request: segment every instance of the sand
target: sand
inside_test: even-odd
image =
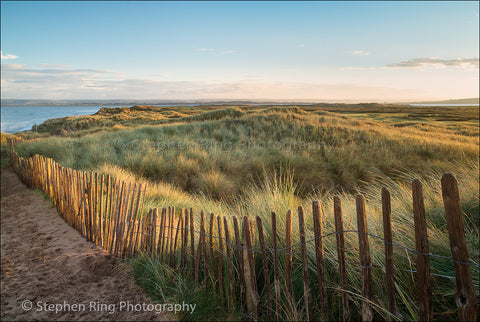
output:
[[[89,242],[63,220],[49,201],[37,191],[31,190],[21,183],[15,174],[8,170],[2,170],[1,175],[1,320],[167,320],[173,315],[158,314],[151,305],[140,308],[140,305],[152,303],[134,281],[127,266],[111,256],[101,248]],[[121,304],[126,306],[120,310]]]

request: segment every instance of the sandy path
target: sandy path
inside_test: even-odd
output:
[[[121,302],[136,304],[151,303],[148,298],[135,283],[124,265],[118,266],[118,261],[110,256],[102,249],[87,241],[61,218],[48,200],[44,199],[40,193],[28,189],[21,183],[15,174],[7,170],[1,172],[1,320],[166,320],[166,315],[147,310],[136,311],[131,305],[129,313],[125,307],[120,311]],[[60,312],[51,312],[49,307],[45,308],[44,303],[59,305]],[[22,303],[26,300],[31,301],[33,307],[29,310],[22,309]],[[91,306],[91,302],[103,304],[102,310]],[[71,304],[78,304],[77,309]]]

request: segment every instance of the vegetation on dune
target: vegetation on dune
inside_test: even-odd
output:
[[[278,214],[277,220],[278,248],[284,247],[285,225],[284,216],[288,209],[293,210],[293,231],[298,233],[297,207],[302,206],[305,212],[306,224],[306,241],[314,238],[311,206],[313,199],[321,200],[324,206],[324,234],[335,231],[333,213],[333,195],[313,193],[302,199],[296,193],[300,188],[293,183],[292,175],[288,172],[265,178],[259,186],[250,186],[244,197],[231,206],[200,196],[180,195],[176,202],[166,203],[178,207],[194,206],[194,213],[207,209],[217,215],[229,218],[233,215],[238,217],[259,215],[262,220],[267,249],[272,247],[272,230],[270,216],[272,210]],[[192,300],[214,295],[209,287],[195,288],[188,278],[178,276],[151,258],[141,255],[133,260],[137,278],[141,279],[147,292],[155,298],[164,290],[162,285],[167,283],[183,290],[172,290],[171,297],[180,295]],[[440,187],[441,172],[433,171],[422,178],[424,192],[430,249],[431,253],[447,257],[451,255]],[[464,216],[466,236],[470,258],[478,264],[480,242],[479,238],[478,185],[478,168],[457,167],[453,169],[458,178]],[[396,285],[400,312],[405,320],[414,320],[418,311],[415,289],[416,276],[409,271],[415,271],[415,254],[402,247],[394,247],[394,256]],[[454,276],[454,264],[446,258],[430,257],[435,319],[442,320],[457,320],[453,295],[455,281],[447,277]],[[388,181],[382,185],[389,188],[392,196],[392,221],[394,241],[411,249],[415,249],[411,194],[411,185]],[[341,296],[338,287],[339,275],[335,234],[324,239],[330,319],[340,321],[342,312]],[[348,286],[355,314],[351,320],[361,320],[361,278],[358,263],[358,235],[351,233],[345,235]],[[384,245],[381,239],[370,238],[370,250],[373,264],[372,279],[373,292],[377,305],[374,309],[377,318],[387,318],[389,313],[383,309],[388,303],[384,285]],[[292,311],[285,300],[282,296],[279,305],[283,310],[276,312],[283,320],[305,320],[300,248],[296,246],[294,252],[293,291],[297,300]],[[380,183],[360,192],[366,196],[369,234],[383,236]],[[356,208],[354,195],[344,193],[340,195],[342,201],[344,225],[344,230],[356,230]],[[314,299],[319,292],[316,280],[316,265],[314,243],[307,243],[308,266]],[[219,313],[214,318],[227,318],[215,296],[211,303],[203,303],[206,313],[200,313],[194,319],[210,319],[212,306],[218,305]],[[479,288],[478,267],[471,265],[475,289]],[[285,252],[279,252],[280,276],[284,276]],[[256,275],[262,277],[262,263],[258,261]],[[266,301],[266,289],[259,289],[261,300]],[[411,173],[404,176],[408,180],[421,176]],[[294,234],[292,244],[298,244],[299,236]],[[193,290],[190,296],[185,294],[184,288]],[[158,273],[165,269],[169,277]],[[196,225],[200,225],[199,218],[195,217]],[[258,248],[258,235],[255,242]],[[322,318],[316,315],[315,319]]]
[[[64,166],[107,174],[129,182],[148,183],[145,209],[170,206],[192,208],[196,214],[201,210],[221,216],[261,216],[266,236],[271,237],[270,214],[274,210],[278,215],[279,236],[284,236],[284,214],[290,209],[294,214],[294,231],[298,231],[296,209],[302,205],[306,216],[306,240],[313,239],[311,204],[314,199],[322,200],[325,210],[324,232],[334,231],[333,194],[341,195],[345,229],[356,230],[356,211],[354,193],[363,193],[367,200],[368,232],[383,237],[380,189],[387,185],[392,195],[393,240],[414,249],[411,182],[414,177],[422,180],[431,253],[450,257],[450,250],[440,186],[441,172],[450,171],[458,178],[469,254],[473,261],[479,263],[479,198],[478,121],[472,117],[478,114],[478,108],[444,108],[435,110],[386,106],[383,114],[379,105],[365,104],[356,106],[318,106],[294,107],[262,106],[161,108],[137,107],[120,109],[103,109],[93,117],[99,124],[81,130],[67,129],[65,119],[49,129],[53,133],[62,127],[67,133],[16,146],[16,150],[21,156],[28,157],[38,153],[54,159]],[[222,309],[218,298],[207,288],[196,289],[190,281],[151,258],[141,255],[131,261],[138,282],[154,298],[162,301],[187,298],[203,307],[194,317],[181,316],[185,319],[239,319],[241,308],[231,314]],[[415,270],[415,254],[401,247],[394,247],[394,258],[399,306],[405,320],[416,320],[415,275],[407,270]],[[434,296],[435,318],[441,320],[453,320],[457,318],[453,296],[455,281],[444,276],[454,276],[454,265],[448,259],[431,257]],[[330,319],[341,319],[341,300],[338,290],[338,270],[335,235],[324,239]],[[375,301],[381,306],[375,307],[376,317],[387,318],[387,300],[384,288],[384,246],[381,240],[370,238],[370,250],[374,265],[372,273]],[[361,283],[358,264],[358,235],[345,233],[348,283],[353,305],[358,313],[361,304]],[[283,297],[280,305],[286,309],[278,313],[282,319],[305,320],[301,266],[296,264],[294,268],[294,293],[299,302],[290,310]],[[311,284],[316,285],[316,266],[313,242],[307,248]],[[475,288],[479,290],[478,266],[471,265]],[[141,125],[140,115],[151,117],[151,123]],[[261,263],[257,263],[257,276],[262,276]],[[300,263],[300,253],[295,251],[295,262]],[[315,299],[319,291],[314,287],[312,291]],[[273,241],[268,237],[266,243],[269,248]],[[266,295],[265,290],[260,290],[262,300]],[[298,236],[294,236],[294,244],[298,242]]]
[[[8,151],[7,138],[13,136],[2,132],[0,134],[0,169],[2,169],[6,168],[9,164],[9,158]]]
[[[373,182],[386,179],[400,179],[399,173],[407,171],[422,173],[431,169],[447,171],[456,163],[464,164],[476,160],[478,151],[478,137],[459,134],[457,130],[435,124],[400,127],[388,123],[325,112],[321,115],[295,107],[274,107],[254,110],[244,110],[237,108],[225,108],[192,115],[169,119],[171,124],[138,127],[90,134],[77,138],[54,137],[18,147],[20,155],[31,156],[37,153],[52,157],[63,165],[78,169],[96,170],[105,164],[114,165],[151,180],[172,183],[187,192],[207,194],[215,199],[230,201],[243,194],[244,186],[261,182],[263,178],[283,169],[292,169],[295,184],[301,184],[305,191],[345,191],[352,192]],[[113,112],[100,110],[101,114],[114,114]]]

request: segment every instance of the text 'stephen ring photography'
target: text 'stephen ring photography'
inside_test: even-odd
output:
[[[265,2],[117,1],[99,2],[1,1],[1,321],[35,320],[48,321],[273,321],[478,321],[480,288],[479,127],[479,1],[373,1],[271,1]]]

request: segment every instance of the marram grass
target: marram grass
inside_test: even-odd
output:
[[[355,193],[365,194],[369,234],[383,237],[380,190],[384,186],[388,187],[392,197],[392,221],[394,242],[415,249],[412,208],[411,181],[416,177],[422,182],[425,199],[430,252],[444,256],[451,256],[439,180],[443,172],[450,171],[458,178],[467,243],[471,260],[479,264],[478,135],[478,124],[467,116],[456,124],[452,121],[460,116],[450,110],[443,115],[383,114],[373,106],[359,107],[375,114],[342,110],[343,115],[313,108],[284,107],[232,108],[209,110],[164,110],[154,125],[136,126],[141,123],[132,111],[111,117],[122,117],[121,125],[115,129],[88,134],[88,127],[83,128],[71,137],[51,137],[17,146],[16,150],[21,156],[28,157],[38,153],[52,158],[64,166],[107,174],[129,182],[148,183],[145,210],[170,206],[192,208],[197,215],[201,210],[227,218],[262,217],[268,249],[272,245],[270,213],[276,211],[280,247],[284,247],[285,215],[289,209],[293,214],[293,233],[298,232],[297,208],[302,205],[305,213],[307,241],[313,238],[311,203],[316,199],[322,202],[324,210],[324,233],[334,232],[333,195],[339,195],[342,201],[345,230],[356,230]],[[136,269],[155,285],[164,285],[153,289],[140,282],[148,292],[161,299],[180,296],[200,301],[208,293],[212,306],[203,301],[206,310],[195,318],[201,319],[217,317],[239,319],[241,315],[228,316],[217,308],[218,298],[207,289],[197,292],[184,292],[190,281],[163,266],[156,260],[143,255],[134,260]],[[415,253],[396,245],[394,255],[397,301],[404,320],[416,320],[418,311],[415,290],[415,270]],[[455,320],[457,316],[453,295],[455,287],[454,280],[444,276],[454,276],[454,264],[449,260],[431,257],[434,318],[440,320]],[[389,315],[384,285],[384,244],[380,239],[370,237],[375,318],[385,318]],[[362,300],[357,233],[345,233],[348,283],[354,320],[358,320]],[[335,234],[324,238],[330,319],[342,319]],[[288,320],[305,320],[300,249],[295,247],[293,283],[296,302],[292,309],[287,306],[284,298],[280,298],[278,318]],[[309,271],[314,299],[318,296],[314,242],[307,245]],[[475,289],[479,289],[478,266],[471,265]],[[263,279],[262,264],[258,257],[256,276]],[[140,108],[140,112],[153,118],[154,109]],[[280,253],[280,270],[284,270],[284,253]],[[298,234],[293,235],[293,245],[299,242]],[[178,285],[167,286],[169,280],[178,281]],[[266,294],[262,288],[259,293],[264,301]],[[101,124],[100,116],[93,121]]]

